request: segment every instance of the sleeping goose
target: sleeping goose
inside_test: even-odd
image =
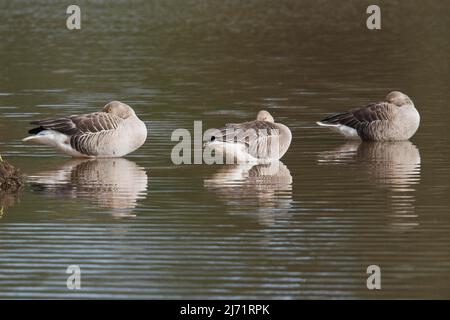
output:
[[[254,163],[263,163],[278,160],[285,154],[289,147],[292,139],[292,135],[290,129],[286,126],[279,123],[275,123],[274,119],[269,112],[262,110],[257,115],[256,120],[237,124],[228,124],[224,127],[215,131],[215,133],[211,136],[211,140],[205,144],[205,148],[213,150],[221,156],[226,156],[226,163],[243,163],[247,162]]]
[[[420,116],[413,103],[408,96],[398,91],[393,91],[388,94],[385,101],[370,104],[364,107],[353,109],[347,112],[335,114],[329,116],[317,123],[318,125],[328,127],[340,133],[348,138],[354,138],[369,141],[391,141],[408,140],[415,134],[419,127],[420,121]]]
[[[30,123],[39,126],[28,132],[33,135],[22,140],[50,146],[73,157],[120,157],[136,150],[143,145],[147,137],[147,132],[146,125],[136,115],[133,109],[126,104],[116,101],[112,101],[105,105],[102,111],[88,114],[74,115],[58,118],[34,121]]]

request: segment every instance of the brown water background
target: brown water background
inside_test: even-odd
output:
[[[365,26],[369,1],[181,1],[113,1],[78,1],[82,11],[82,30],[70,31],[65,28],[66,4],[59,1],[1,1],[0,11],[0,154],[27,174],[28,184],[13,206],[3,208],[0,223],[0,298],[247,298],[450,298],[450,174],[449,5],[447,1],[381,1],[382,30],[370,31]],[[277,121],[290,126],[294,139],[276,174],[267,177],[266,168],[241,168],[201,165],[174,166],[171,161],[171,132],[178,127],[192,130],[194,120],[202,120],[204,129],[252,119],[260,108],[269,110]],[[131,104],[150,129],[146,145],[124,159],[85,162],[72,160],[45,147],[22,144],[29,121],[40,118],[97,111],[108,101],[116,99]],[[393,89],[409,94],[423,117],[419,131],[409,143],[352,144],[314,124],[325,115],[383,99]],[[372,291],[366,288],[366,266],[379,264],[382,274],[382,290]],[[81,291],[66,289],[66,268],[74,263],[82,269]]]

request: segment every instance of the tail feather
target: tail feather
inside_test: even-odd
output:
[[[43,139],[42,140],[43,136],[35,135],[32,136],[29,136],[22,139],[23,142],[27,142],[42,143]]]
[[[53,130],[39,130],[39,128],[35,128],[35,129],[30,130],[30,134],[32,130],[33,132],[38,131],[38,134],[26,137],[21,141],[26,142],[30,142],[39,144],[43,144],[55,147],[56,146],[62,144],[67,140],[68,136],[66,135]]]
[[[359,136],[357,130],[351,127],[342,124],[336,123],[338,124],[330,123],[324,123],[320,121],[316,123],[321,126],[330,128],[332,130],[337,132],[350,139],[359,139]]]
[[[318,126],[331,127],[336,127],[340,125],[338,124],[327,123],[320,121],[316,122],[316,124],[320,125]]]
[[[347,112],[343,112],[345,113],[338,113],[330,115],[326,117],[320,121],[322,124],[326,124],[331,125],[331,124],[335,125],[342,124],[343,120],[347,119],[349,117],[349,113]]]
[[[32,129],[27,132],[30,134],[34,134],[34,135],[38,134],[43,131],[46,130],[46,129],[41,126],[39,127],[37,127]]]

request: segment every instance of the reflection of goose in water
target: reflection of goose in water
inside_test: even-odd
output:
[[[280,216],[286,215],[291,207],[292,199],[292,177],[288,168],[281,161],[277,161],[269,164],[262,164],[258,165],[246,164],[227,166],[222,168],[209,179],[205,179],[204,184],[207,189],[212,191],[230,207],[234,206],[237,208],[236,212],[240,214],[251,212],[252,208],[257,207],[258,218],[265,224],[273,224],[275,219]]]
[[[399,191],[402,187],[406,187],[420,183],[420,171],[421,157],[418,149],[414,144],[409,141],[400,142],[382,143],[382,142],[363,144],[358,148],[357,159],[371,159],[374,164],[371,168],[371,172],[378,182],[389,185]]]
[[[419,183],[420,179],[420,166],[421,160],[418,148],[411,141],[400,141],[396,142],[353,142],[345,144],[332,151],[327,151],[320,154],[318,159],[319,164],[343,164],[352,163],[364,165],[366,170],[371,173],[371,177],[378,183],[389,185],[394,188],[407,187]]]
[[[148,178],[145,170],[137,165],[133,162],[122,158],[111,158],[107,159],[85,160],[71,160],[56,170],[42,172],[29,176],[28,179],[33,190],[52,196],[60,196],[75,199],[88,199],[103,207],[117,209],[124,209],[136,207],[138,198],[144,198],[146,193]]]
[[[321,153],[318,160],[319,164],[339,165],[346,164],[353,164],[357,166],[362,166],[358,171],[363,172],[367,172],[369,179],[382,186],[386,186],[393,192],[390,194],[391,200],[391,209],[393,213],[391,225],[400,228],[407,228],[417,225],[417,221],[413,221],[409,218],[417,218],[415,211],[415,189],[412,187],[420,183],[421,163],[421,158],[418,148],[410,141],[399,141],[397,142],[359,142],[347,143],[334,150]]]

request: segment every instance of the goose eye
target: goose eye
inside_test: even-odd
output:
[[[212,136],[211,139],[211,141],[214,141],[215,140],[215,136]]]

